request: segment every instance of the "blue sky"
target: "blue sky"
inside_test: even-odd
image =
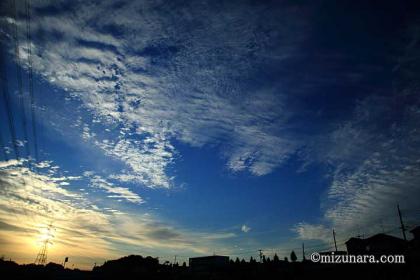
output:
[[[0,164],[3,201],[0,205],[0,240],[4,245],[4,254],[28,263],[36,256],[43,228],[52,222],[56,230],[50,256],[54,260],[70,254],[77,267],[89,267],[92,263],[127,254],[149,254],[170,260],[176,254],[182,257],[215,253],[235,256],[256,256],[259,249],[285,256],[305,242],[309,250],[328,250],[332,245],[331,228],[338,232],[340,248],[347,237],[384,231],[399,235],[396,203],[401,205],[408,226],[418,223],[420,184],[418,69],[419,20],[408,3],[369,3],[304,1],[31,1],[31,42],[26,36],[27,23],[23,5],[17,5],[18,16],[14,17],[8,1],[2,4],[0,21],[10,100],[9,109],[14,118],[20,157],[15,159],[5,100],[2,98],[1,129],[5,153]],[[30,59],[34,78],[36,128],[39,157],[35,160],[28,83]],[[23,118],[16,73],[22,73],[25,114]],[[18,30],[19,62],[14,55],[13,26]],[[27,119],[28,138],[23,132],[23,119]]]

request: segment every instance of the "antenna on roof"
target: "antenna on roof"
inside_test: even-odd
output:
[[[400,222],[401,226],[400,228],[401,228],[404,240],[407,241],[406,235],[405,230],[406,232],[406,229],[403,222],[401,212],[399,206],[399,204],[397,204],[397,208]]]
[[[335,230],[333,229],[332,233],[333,231],[333,236],[335,248],[336,253],[338,251],[337,247],[336,238]]]

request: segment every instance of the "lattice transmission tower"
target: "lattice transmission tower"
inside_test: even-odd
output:
[[[45,265],[47,260],[48,252],[48,245],[53,243],[52,242],[51,239],[54,237],[53,232],[52,232],[54,228],[53,229],[52,224],[50,224],[47,229],[46,237],[42,244],[42,245],[37,255],[35,262],[35,264],[40,265]]]

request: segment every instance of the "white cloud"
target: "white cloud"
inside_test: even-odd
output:
[[[339,125],[331,132],[319,137],[313,146],[309,157],[313,157],[315,161],[325,162],[331,169],[330,184],[321,206],[323,216],[319,224],[298,224],[295,229],[301,238],[317,238],[325,241],[327,236],[325,230],[334,228],[342,240],[352,236],[366,236],[383,231],[401,237],[400,225],[397,210],[398,203],[402,211],[404,222],[408,229],[418,225],[418,197],[420,197],[420,131],[418,127],[420,121],[418,92],[413,74],[418,72],[418,65],[409,63],[410,58],[418,57],[419,49],[415,39],[412,45],[404,49],[404,57],[395,69],[395,78],[393,82],[398,85],[391,96],[373,93],[358,102],[351,117]],[[418,27],[417,23],[412,25]]]
[[[111,194],[107,197],[123,199],[133,203],[138,204],[144,203],[144,200],[137,194],[129,190],[128,188],[115,186],[113,183],[109,182],[105,179],[104,179],[99,176],[95,175],[90,178],[91,184],[94,187],[99,188],[104,190],[108,193]]]
[[[401,207],[405,221],[409,228],[415,226],[418,221],[418,198],[420,194],[420,153],[418,148],[420,144],[420,134],[417,125],[420,121],[420,116],[416,110],[417,104],[401,104],[400,112],[395,112],[394,99],[378,98],[374,96],[366,99],[355,108],[355,113],[351,120],[339,127],[324,138],[330,140],[322,141],[323,148],[317,148],[318,153],[322,151],[322,156],[318,154],[318,159],[330,165],[332,169],[330,176],[330,184],[322,203],[323,216],[320,224],[299,224],[294,228],[300,238],[326,240],[325,228],[335,229],[338,235],[343,239],[353,236],[361,235],[365,236],[384,231],[400,236],[398,215],[396,208],[398,203]],[[405,121],[396,125],[394,120],[402,117]],[[394,115],[391,119],[384,118],[384,115]],[[405,94],[415,93],[407,88]]]
[[[248,226],[244,224],[244,225],[241,226],[241,231],[245,233],[249,232],[251,229],[252,228]]]
[[[52,161],[44,161],[40,162],[34,163],[35,166],[40,169],[50,168],[54,166],[52,166]]]
[[[25,145],[25,141],[20,140],[16,140],[16,145],[19,147],[24,147]]]
[[[33,3],[43,8],[34,12],[34,32],[42,31],[46,36],[45,40],[33,41],[34,69],[49,82],[68,91],[69,95],[82,101],[85,107],[105,125],[112,123],[120,125],[131,132],[119,139],[105,143],[87,126],[83,127],[82,138],[88,141],[94,141],[108,155],[123,161],[130,169],[124,174],[114,174],[113,178],[138,182],[151,187],[169,187],[172,183],[167,169],[175,157],[172,144],[175,139],[194,146],[226,144],[222,147],[222,153],[226,156],[228,168],[234,171],[249,171],[256,176],[265,175],[283,163],[296,148],[296,141],[289,140],[278,130],[289,117],[280,94],[265,88],[258,88],[252,91],[236,82],[239,78],[247,82],[247,77],[254,71],[250,59],[262,64],[271,59],[285,59],[294,53],[302,39],[288,27],[302,29],[302,20],[287,13],[288,7],[277,10],[263,9],[257,14],[254,7],[227,5],[220,10],[215,11],[212,5],[200,2],[188,4],[184,8],[192,13],[197,22],[184,15],[177,15],[182,9],[174,11],[164,6],[162,12],[156,12],[154,3],[126,1],[116,9],[110,1],[103,1],[92,7],[90,3],[74,4],[78,14],[69,16],[66,9],[54,15],[41,13],[49,6],[44,3]],[[269,35],[265,31],[258,29],[261,23],[269,30],[277,30]],[[50,4],[60,9],[62,2]],[[106,32],[107,28],[113,28],[115,32]],[[89,26],[88,22],[95,22],[95,26]],[[104,10],[109,16],[103,18]]]
[[[213,249],[221,246],[218,242],[235,235],[228,233],[211,233],[191,231],[176,227],[161,220],[157,217],[148,213],[122,211],[113,207],[102,207],[92,202],[88,197],[70,190],[72,181],[34,173],[26,168],[21,163],[11,162],[0,162],[0,197],[0,220],[3,225],[0,229],[0,242],[2,249],[2,253],[20,262],[33,262],[41,244],[39,239],[44,237],[41,231],[51,223],[56,230],[49,250],[48,259],[59,263],[63,255],[70,255],[77,267],[88,269],[95,262],[101,262],[137,251],[144,255],[162,256],[169,253],[182,254],[201,254],[210,253]],[[138,200],[125,190],[117,189],[117,195],[127,196],[132,199]],[[106,184],[105,189],[115,191],[110,186]],[[69,187],[60,185],[64,182],[68,182]],[[103,182],[99,179],[99,183],[103,186]]]
[[[21,164],[22,162],[22,161],[14,159],[10,159],[12,160],[4,161],[0,162],[0,168],[4,168],[16,166]]]
[[[330,242],[332,237],[332,231],[324,226],[322,225],[315,225],[304,223],[300,223],[295,226],[293,230],[298,234],[299,238],[306,240],[321,240],[325,242]]]

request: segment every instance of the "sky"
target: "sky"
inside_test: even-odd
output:
[[[87,269],[106,260],[131,254],[150,255],[165,260],[187,261],[188,257],[215,254],[244,258],[256,257],[260,248],[267,255],[289,256],[291,249],[301,258],[301,244],[305,242],[306,252],[330,250],[333,246],[332,229],[336,232],[339,249],[345,249],[344,242],[351,236],[369,236],[381,231],[401,237],[397,208],[399,203],[408,230],[420,223],[420,97],[419,93],[420,19],[417,6],[409,1],[207,1],[64,1],[31,0],[27,9],[24,1],[9,1],[0,3],[2,96],[1,100],[0,209],[0,254],[21,263],[33,262],[42,245],[48,239],[48,261],[60,262],[67,256],[72,266]]]

